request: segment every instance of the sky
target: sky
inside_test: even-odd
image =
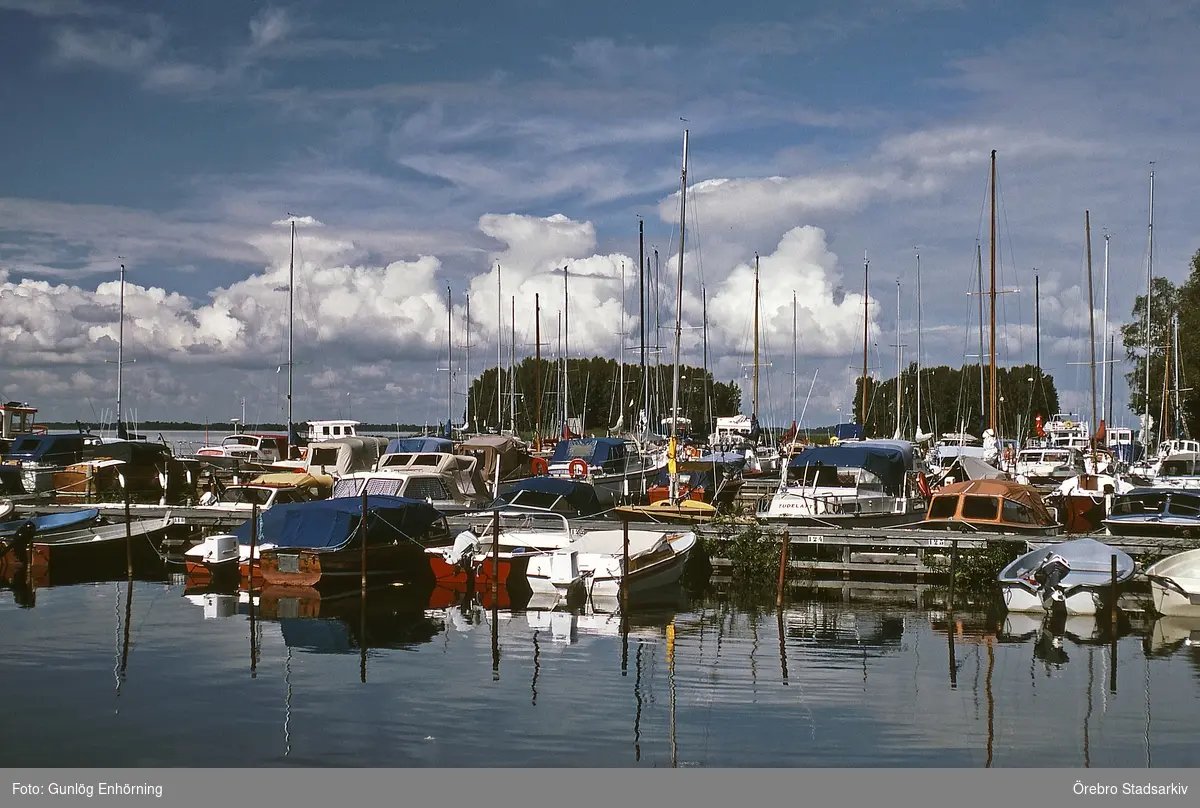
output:
[[[286,416],[290,222],[296,221],[292,334],[295,419],[347,417],[380,423],[432,423],[463,410],[466,380],[496,358],[498,330],[507,362],[514,307],[517,357],[534,354],[535,294],[541,308],[543,355],[556,355],[566,266],[569,354],[639,357],[638,221],[660,286],[648,323],[669,360],[679,308],[684,361],[701,363],[704,301],[714,375],[741,384],[749,411],[754,255],[760,256],[763,418],[770,423],[820,425],[846,419],[861,366],[864,262],[869,260],[867,302],[870,374],[891,377],[898,361],[953,365],[978,361],[976,245],[989,286],[989,152],[997,152],[997,358],[1001,366],[1034,362],[1036,275],[1042,368],[1055,377],[1065,410],[1091,411],[1085,210],[1090,218],[1096,355],[1103,360],[1106,240],[1110,329],[1126,321],[1146,278],[1150,174],[1154,170],[1154,273],[1180,283],[1197,247],[1199,166],[1190,152],[1200,112],[1189,100],[1200,79],[1198,2],[981,4],[970,0],[894,0],[890,2],[584,4],[521,0],[485,4],[216,1],[191,5],[73,0],[0,0],[0,145],[0,396],[37,405],[40,419],[113,422],[116,409],[121,263],[126,269],[121,408],[137,420],[229,421],[282,422]],[[683,130],[689,144],[682,306],[676,307]],[[1122,360],[1115,368],[1116,421],[1131,424]],[[454,402],[447,404],[447,328],[451,329]]]

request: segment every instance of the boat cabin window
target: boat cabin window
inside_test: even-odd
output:
[[[405,490],[405,496],[417,499],[446,500],[451,498],[442,481],[436,478],[414,478],[409,480],[408,484]]]
[[[801,483],[806,486],[839,487],[839,474],[836,466],[815,465],[797,466],[791,467],[790,475],[793,480]]]
[[[333,426],[332,429],[332,434],[339,437],[342,433],[342,428],[339,426]]]
[[[273,504],[280,504],[301,502],[305,501],[309,498],[299,491],[293,490],[287,490],[281,489],[277,494]]]
[[[338,449],[334,447],[317,447],[312,450],[309,462],[309,467],[330,466],[337,466]]]
[[[1027,506],[1014,500],[1005,499],[1002,501],[1001,520],[1005,522],[1019,524],[1035,524],[1035,520],[1031,511]]]
[[[351,497],[359,495],[363,484],[363,480],[359,478],[343,478],[336,481],[331,496],[333,498]]]
[[[1119,497],[1112,503],[1111,516],[1155,514],[1161,513],[1166,501],[1166,496],[1162,494],[1153,494],[1149,495]]]
[[[1185,495],[1171,494],[1169,504],[1169,511],[1174,515],[1194,517],[1200,517],[1200,498]]]
[[[512,506],[533,508],[541,510],[553,510],[562,498],[558,495],[537,491],[521,490],[502,497],[501,500]]]
[[[269,499],[272,491],[267,489],[232,487],[225,491],[220,502],[232,504],[252,504],[265,505]]]
[[[369,495],[377,495],[398,496],[403,487],[404,479],[392,479],[384,477],[385,478],[372,478],[367,480],[366,485],[366,493]]]
[[[246,446],[258,448],[259,440],[255,437],[243,434],[227,436],[223,441],[223,445],[234,446]]]
[[[948,519],[953,518],[957,510],[959,498],[957,495],[941,495],[934,497],[927,513],[927,518],[932,519]]]
[[[322,434],[322,435],[327,436],[330,434],[330,427],[328,426],[324,426],[321,428]]]
[[[996,520],[1000,510],[1000,503],[997,497],[976,495],[965,495],[962,510],[962,518],[967,519]]]

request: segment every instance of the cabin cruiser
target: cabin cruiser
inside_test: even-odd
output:
[[[665,459],[645,453],[637,441],[627,438],[598,437],[594,438],[576,438],[559,440],[545,470],[550,476],[583,480],[592,484],[604,505],[611,508],[619,500],[627,501],[632,497],[644,498],[650,483],[665,464]]]
[[[920,520],[925,511],[925,500],[910,479],[916,472],[912,445],[901,441],[877,440],[810,447],[790,459],[786,476],[771,499],[760,500],[757,517],[766,522],[809,525],[879,526],[914,523]]]
[[[1161,461],[1154,479],[1155,487],[1193,489],[1200,489],[1200,452],[1178,452],[1171,455]]]
[[[917,526],[924,529],[961,530],[965,527],[974,531],[1043,535],[1057,535],[1062,528],[1034,488],[1014,481],[999,479],[975,479],[944,486],[933,494],[924,518]]]
[[[1109,514],[1104,523],[1109,535],[1124,536],[1192,538],[1200,537],[1200,491],[1188,489],[1154,488],[1137,488],[1114,497]]]
[[[238,432],[225,437],[219,445],[204,446],[196,452],[196,457],[215,464],[220,464],[223,459],[246,461],[266,465],[275,464],[285,459],[287,451],[287,435]]]
[[[1130,467],[1129,472],[1131,476],[1146,484],[1156,484],[1158,474],[1164,462],[1177,455],[1195,455],[1200,454],[1200,441],[1185,439],[1172,439],[1160,443],[1157,451],[1153,456],[1147,455]]]
[[[1015,478],[1032,486],[1058,486],[1064,481],[1086,473],[1082,455],[1076,449],[1063,447],[1035,447],[1023,449],[1017,454],[1015,466]]]

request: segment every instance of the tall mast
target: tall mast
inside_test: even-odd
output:
[[[622,260],[621,267],[621,301],[620,334],[618,361],[619,378],[618,391],[618,424],[623,430],[624,426],[623,416],[625,410],[624,397],[625,388],[624,377],[624,351],[626,347],[624,343],[625,335],[625,265]]]
[[[510,367],[509,376],[510,398],[510,426],[515,436],[517,432],[516,419],[516,378],[517,370],[515,360],[515,295],[511,299],[511,314],[510,319],[511,327],[510,350]]]
[[[897,341],[896,345],[897,353],[896,357],[897,365],[896,390],[896,439],[899,439],[902,433],[902,415],[901,411],[902,401],[901,395],[902,391],[902,347],[900,343],[901,329],[901,288],[900,281],[898,278],[896,282],[897,292],[896,296],[897,306],[896,337]]]
[[[864,437],[867,414],[867,375],[868,327],[869,317],[868,313],[869,261],[864,254],[864,287],[863,296],[864,316],[863,339],[862,384],[860,410],[860,423],[864,429]]]
[[[1148,247],[1146,313],[1146,326],[1145,393],[1145,400],[1143,424],[1143,443],[1148,447],[1151,441],[1150,424],[1150,368],[1152,352],[1151,316],[1152,296],[1153,250],[1154,171],[1152,161],[1150,173],[1149,220],[1148,227]]]
[[[535,451],[541,451],[542,429],[542,398],[540,320],[540,294],[535,293],[535,410]]]
[[[452,351],[453,347],[452,328],[452,294],[451,287],[447,284],[447,337],[448,359],[447,365],[448,385],[447,412],[448,416],[447,423],[447,438],[451,437],[452,433],[453,409],[453,366]]]
[[[984,355],[983,318],[983,299],[981,247],[977,242],[977,273],[978,295],[978,358],[980,373],[979,399],[981,410],[980,416],[982,420],[984,408],[988,405],[985,395],[985,372],[983,362]]]
[[[754,279],[754,324],[753,347],[753,407],[752,414],[757,421],[759,409],[759,288],[760,282],[759,277],[759,256],[756,251],[755,256]]]
[[[1113,374],[1115,362],[1111,362],[1107,367],[1107,374],[1109,379],[1108,390],[1108,401],[1107,405],[1108,413],[1108,422],[1112,424],[1113,412],[1114,383]],[[1109,335],[1109,355],[1114,357],[1115,345],[1115,335]]]
[[[1037,371],[1037,381],[1040,387],[1041,366],[1040,359],[1040,278],[1035,267],[1035,363]]]
[[[793,340],[793,369],[792,373],[793,377],[792,391],[793,411],[793,426],[798,427],[797,417],[798,413],[797,409],[798,405],[797,398],[798,369],[797,364],[798,349],[797,330],[797,299],[795,290],[793,290],[793,299],[792,303],[793,315],[792,332]],[[795,433],[793,433],[792,443],[795,443]]]
[[[711,396],[710,377],[708,361],[707,302],[705,287],[702,283],[702,327],[703,349],[703,361],[705,377],[704,388],[706,425],[712,429],[713,423],[711,408]]]
[[[681,179],[680,222],[680,237],[678,271],[672,400],[671,421],[670,459],[674,470],[675,453],[677,449],[679,389],[680,374],[681,324],[686,223],[686,202],[688,139],[688,130],[684,130]],[[670,474],[670,500],[676,503],[678,495],[678,474]],[[756,263],[756,292],[757,290],[757,261]]]
[[[916,254],[917,312],[917,344],[916,367],[916,406],[915,429],[914,437],[919,439],[921,432],[920,422],[921,414],[921,377],[922,343],[921,333],[922,323],[921,285],[919,250]]]
[[[1104,234],[1104,288],[1103,325],[1101,341],[1102,349],[1101,374],[1101,390],[1100,403],[1101,415],[1104,416],[1107,398],[1108,378],[1107,368],[1112,358],[1108,350],[1109,344],[1109,317],[1108,313],[1109,293],[1109,235],[1106,230]],[[1111,420],[1111,413],[1104,419],[1108,424]]]
[[[472,384],[470,373],[469,353],[471,333],[470,304],[470,294],[469,291],[465,294],[466,302],[466,308],[465,312],[466,320],[465,354],[464,361],[464,374],[466,382],[466,390],[464,416],[464,430],[470,429],[470,396]]]
[[[564,353],[563,355],[562,313],[561,309],[558,313],[557,324],[557,330],[558,352],[559,362],[563,363]],[[562,400],[565,395],[564,385],[565,373],[565,364],[563,373],[556,372],[557,383],[559,390],[559,397],[558,405],[562,404]],[[565,422],[560,430],[559,437],[565,439]],[[557,409],[566,409],[560,405]]]
[[[1178,311],[1172,315],[1173,327],[1173,335],[1172,342],[1174,357],[1174,422],[1174,437],[1183,438],[1182,428],[1183,412],[1180,405],[1180,391],[1181,380],[1180,376],[1181,366],[1179,350],[1179,330]]]
[[[644,222],[639,217],[639,316],[640,338],[640,361],[642,388],[643,410],[647,431],[649,427],[649,383],[647,375],[646,334],[646,303],[645,276],[647,271],[646,258],[644,254]]]
[[[123,330],[124,312],[125,266],[122,262],[120,266],[119,315],[119,323],[117,383],[117,418],[116,418],[118,437],[122,434],[122,397],[123,379],[122,375],[123,367]]]
[[[1091,253],[1090,224],[1090,211],[1085,210],[1085,229],[1089,300],[1089,333],[1091,394],[1092,414],[1091,429],[1092,435],[1090,440],[1093,451],[1095,448],[1095,432],[1098,428],[1098,417],[1096,387],[1096,368],[1094,314],[1093,283]]]
[[[996,209],[995,165],[996,149],[991,151],[991,183],[990,252],[990,349],[989,426],[995,436],[996,432],[997,399],[996,338]]]
[[[501,266],[497,263],[497,357],[496,380],[497,387],[496,394],[497,420],[496,424],[497,434],[501,433],[503,424],[502,407],[503,400],[502,389],[502,305]]]
[[[293,445],[292,441],[293,423],[293,338],[294,316],[294,268],[295,220],[293,217],[290,223],[290,247],[288,297],[288,371],[287,408],[287,458],[291,458]]]
[[[567,264],[563,266],[564,283],[563,334],[563,394],[562,398],[563,406],[563,428],[565,433],[569,435],[569,305],[569,298],[568,287],[569,269]]]

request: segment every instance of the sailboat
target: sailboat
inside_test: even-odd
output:
[[[670,424],[671,432],[669,437],[667,455],[670,492],[668,498],[645,505],[626,506],[615,509],[619,518],[657,521],[662,522],[704,522],[716,516],[716,507],[711,504],[680,495],[679,464],[679,395],[683,289],[686,222],[687,154],[687,131],[685,129],[681,178],[680,236],[674,354],[674,362]]]

